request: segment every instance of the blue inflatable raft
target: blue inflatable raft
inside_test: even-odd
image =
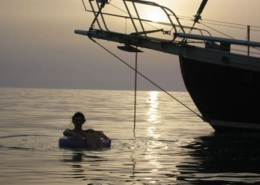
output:
[[[59,147],[62,148],[89,148],[89,147],[84,139],[80,139],[75,137],[61,137],[59,140]],[[111,139],[101,139],[103,147],[109,148],[111,145]]]

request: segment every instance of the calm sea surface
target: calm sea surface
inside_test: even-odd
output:
[[[98,185],[127,184],[131,185],[146,184],[219,184],[223,185],[238,184],[260,184],[260,151],[259,146],[260,138],[259,134],[215,134],[211,127],[186,108],[162,92],[143,91],[137,93],[137,104],[136,125],[134,130],[134,93],[130,91],[109,91],[75,90],[35,89],[0,88],[0,184],[17,185],[28,184],[85,184]],[[111,148],[97,151],[89,150],[68,150],[58,148],[58,140],[62,135],[63,129],[72,128],[71,117],[76,111],[82,111],[88,119],[83,128],[92,128],[104,131],[112,140]],[[187,92],[171,92],[171,94],[193,110],[197,111]]]

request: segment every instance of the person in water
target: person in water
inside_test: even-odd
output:
[[[74,123],[74,128],[73,130],[67,129],[63,132],[63,135],[66,136],[73,136],[79,138],[85,138],[86,141],[88,146],[95,149],[98,148],[102,148],[102,143],[101,139],[108,139],[108,137],[101,131],[96,131],[92,129],[83,130],[82,127],[85,122],[86,122],[84,114],[80,112],[77,112],[73,115],[72,120],[73,125]]]

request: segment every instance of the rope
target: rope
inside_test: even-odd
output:
[[[106,48],[90,37],[89,36],[90,40],[91,40],[102,48],[106,51],[112,55],[120,61],[126,65],[133,70],[137,72],[136,73],[143,77],[145,79],[159,89],[168,95],[176,101],[186,108],[194,114],[200,118],[204,121],[203,117],[194,111],[183,103],[168,92],[154,82],[140,72],[138,71],[122,59]]]
[[[134,123],[133,132],[135,137],[136,120],[136,114],[137,100],[137,70],[138,72],[137,67],[137,61],[138,63],[137,58],[137,53],[138,53],[136,50],[135,55],[135,87],[134,102]]]

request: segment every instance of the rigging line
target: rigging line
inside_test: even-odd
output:
[[[220,21],[208,19],[202,19],[202,21],[206,22],[219,23],[227,25],[233,25],[243,27],[249,26],[247,25],[245,24],[235,23],[223,21]],[[192,22],[192,17],[188,16],[179,15],[179,18],[181,18],[185,20],[191,20]],[[260,28],[260,26],[253,25],[249,25],[252,27],[256,28]]]
[[[206,24],[212,24],[218,26],[226,27],[239,29],[244,30],[248,29],[246,27],[242,27],[240,26],[245,26],[247,25],[232,24],[230,25],[237,25],[241,27],[233,26],[231,26],[223,24],[211,23],[212,22],[203,21],[203,24],[201,21],[200,24],[201,24],[205,26],[207,26],[204,24],[208,23]],[[251,31],[259,32],[260,30],[258,29],[251,29]],[[208,28],[210,28],[216,31],[216,30],[208,26]],[[258,27],[253,27],[256,28]],[[220,31],[219,33],[221,33]]]
[[[220,31],[217,31],[219,30],[212,28],[214,27],[207,26],[207,25],[200,22],[200,24],[204,26],[217,32],[230,38],[234,39],[236,39]]]
[[[136,114],[137,100],[137,71],[138,73],[137,66],[137,61],[138,63],[137,54],[138,53],[136,50],[135,55],[135,87],[134,102],[134,123],[133,132],[135,137],[136,120]],[[136,48],[137,50],[137,47]]]
[[[162,91],[168,95],[176,101],[186,108],[194,114],[200,118],[204,121],[204,118],[200,115],[194,111],[186,105],[172,95],[161,87],[147,77],[140,72],[136,70],[137,75],[138,74],[148,81]],[[89,36],[90,40],[91,40],[105,50],[119,60],[133,70],[135,70],[134,68],[122,59],[106,48],[95,40],[90,37]]]
[[[224,27],[228,27],[233,28],[246,30],[246,26],[247,26],[249,25],[234,23],[227,22],[217,21],[205,19],[203,19],[200,23],[204,22],[202,23],[206,24],[204,23],[211,24]],[[260,32],[259,28],[260,28],[259,26],[252,26],[250,25],[251,28],[254,28],[250,30],[253,31]],[[180,16],[180,18],[178,19],[182,20],[193,21],[189,18],[191,17]]]
[[[236,26],[232,26],[223,24],[214,23],[203,21],[204,24],[209,24],[217,26],[225,27],[238,29],[245,30],[246,30],[246,26],[245,28]]]
[[[207,21],[219,23],[228,24],[226,25],[230,24],[228,25],[234,25],[243,27],[248,26],[246,24],[232,23],[231,22],[219,21],[207,19],[203,19],[203,21]],[[260,28],[259,26],[251,25],[251,27],[258,28]]]

